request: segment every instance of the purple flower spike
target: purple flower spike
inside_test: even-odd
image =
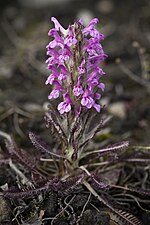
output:
[[[76,22],[72,25],[69,25],[67,29],[63,28],[56,18],[52,17],[51,20],[54,24],[54,28],[50,29],[48,35],[53,38],[47,46],[47,54],[49,58],[46,60],[47,66],[51,73],[48,77],[45,83],[53,86],[53,91],[48,95],[49,100],[62,98],[61,102],[59,102],[57,108],[60,113],[66,115],[69,111],[73,111],[73,115],[79,115],[83,107],[84,108],[88,109],[94,108],[98,112],[100,112],[101,107],[98,102],[101,97],[101,92],[103,92],[105,88],[105,84],[101,82],[101,77],[105,74],[101,67],[100,68],[100,63],[105,60],[106,56],[100,43],[100,41],[104,39],[104,35],[99,32],[95,27],[98,22],[97,18],[92,19],[88,25],[84,27],[82,19]]]

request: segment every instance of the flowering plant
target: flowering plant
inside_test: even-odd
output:
[[[112,205],[109,201],[110,196],[109,191],[113,185],[105,180],[95,171],[99,171],[99,168],[104,169],[104,166],[108,166],[122,162],[127,160],[127,157],[122,154],[129,146],[128,140],[96,150],[86,148],[87,143],[101,130],[109,119],[101,119],[101,107],[99,103],[101,95],[105,88],[105,84],[101,81],[101,77],[105,74],[100,66],[100,62],[105,60],[106,56],[100,43],[104,39],[104,35],[99,32],[94,26],[98,23],[98,19],[93,19],[85,28],[81,19],[76,22],[72,25],[69,25],[68,29],[64,29],[54,17],[50,18],[54,24],[54,28],[50,29],[48,34],[53,40],[47,46],[47,55],[49,56],[46,62],[49,70],[51,71],[45,83],[52,85],[52,90],[48,97],[50,99],[61,99],[56,109],[50,104],[48,110],[45,115],[47,126],[55,135],[59,143],[57,151],[51,150],[47,144],[38,136],[30,131],[29,137],[35,148],[43,152],[51,157],[41,159],[46,161],[44,162],[53,163],[49,170],[49,175],[45,174],[39,169],[41,161],[40,156],[37,160],[36,156],[31,159],[29,154],[18,148],[13,138],[7,135],[3,135],[6,139],[6,145],[10,154],[16,157],[28,167],[31,169],[32,177],[32,185],[25,190],[18,190],[18,192],[9,190],[4,193],[5,197],[10,198],[23,197],[51,190],[55,191],[59,195],[64,196],[71,192],[80,184],[84,185],[90,192],[94,196],[119,218],[116,223],[122,221],[131,225],[141,225],[140,221],[129,213],[119,210]],[[118,186],[114,187],[128,191],[149,195],[149,193],[143,190],[134,190],[130,188]],[[52,221],[51,225],[57,217],[57,214]],[[74,223],[78,224],[80,218]]]
[[[60,115],[58,115],[59,119],[53,118],[54,122],[60,125],[60,118],[64,119],[63,127],[60,127],[62,136],[65,141],[65,148],[64,153],[66,157],[75,167],[78,165],[78,161],[80,157],[81,149],[84,145],[101,127],[102,123],[93,130],[93,135],[85,141],[83,141],[84,137],[84,132],[86,128],[86,123],[91,123],[89,118],[92,113],[90,109],[94,108],[98,112],[100,113],[101,107],[98,101],[101,97],[101,92],[103,92],[105,88],[104,82],[101,82],[101,78],[105,73],[100,66],[100,62],[105,60],[107,56],[104,52],[100,42],[104,39],[104,35],[99,32],[95,27],[99,20],[94,17],[86,27],[83,26],[83,22],[81,19],[71,25],[65,30],[53,16],[51,19],[55,27],[49,30],[48,35],[53,39],[47,46],[47,55],[49,56],[46,61],[48,68],[51,72],[45,83],[52,85],[53,89],[47,98],[51,99],[64,99],[58,104],[57,109]],[[51,111],[51,115],[48,113],[46,114],[47,118],[52,117],[52,109]]]

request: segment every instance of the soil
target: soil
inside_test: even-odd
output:
[[[150,146],[150,135],[150,57],[149,53],[150,47],[150,2],[147,0],[126,1],[112,0],[92,0],[84,1],[80,0],[56,1],[49,1],[48,5],[43,5],[37,1],[26,1],[26,5],[19,1],[6,1],[0,4],[0,51],[1,55],[0,64],[0,130],[14,136],[18,146],[25,149],[30,152],[34,152],[33,148],[28,138],[29,131],[33,131],[49,142],[50,146],[56,146],[56,142],[45,127],[44,114],[46,106],[48,103],[47,97],[51,89],[44,84],[47,76],[48,72],[44,63],[46,58],[45,47],[49,41],[47,33],[51,26],[49,22],[51,16],[55,16],[65,26],[73,21],[79,15],[84,18],[97,17],[101,19],[100,29],[105,35],[105,39],[103,42],[103,48],[109,57],[103,66],[107,75],[104,79],[106,84],[106,90],[103,96],[102,102],[105,106],[106,115],[113,115],[113,118],[106,129],[100,134],[96,135],[92,144],[96,147],[106,145],[124,140],[129,140],[131,146]],[[82,185],[78,187],[68,194],[60,195],[56,192],[50,190],[44,193],[28,197],[10,200],[3,197],[3,190],[12,187],[17,186],[17,178],[15,173],[3,159],[2,154],[6,152],[4,138],[0,136],[0,225],[14,225],[18,224],[27,225],[46,225],[51,224],[56,225],[91,225],[124,225],[124,222],[119,220]],[[150,167],[148,162],[141,163],[126,163],[111,171],[103,172],[103,176],[115,185],[131,186],[137,188],[142,188],[150,192]],[[124,210],[134,215],[145,225],[150,225],[150,197],[137,195],[136,198],[123,191],[112,188],[107,193],[114,199],[121,203],[119,210]],[[30,180],[30,172],[22,164],[15,162],[20,169]],[[101,195],[105,194],[98,190]]]

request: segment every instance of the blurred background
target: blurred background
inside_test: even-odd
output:
[[[150,47],[150,0],[128,0],[124,1],[116,0],[12,0],[1,0],[0,3],[0,130],[5,132],[12,133],[18,137],[18,141],[25,142],[29,130],[33,130],[37,133],[41,133],[42,136],[47,135],[45,129],[45,123],[43,119],[45,106],[48,102],[47,97],[51,88],[44,85],[48,73],[45,63],[46,57],[46,46],[50,40],[47,34],[52,25],[50,21],[51,16],[56,17],[65,28],[77,18],[82,18],[86,25],[92,18],[96,17],[100,19],[98,29],[105,35],[105,39],[102,44],[105,51],[109,56],[103,66],[106,73],[105,81],[106,83],[106,89],[101,104],[105,105],[106,113],[113,116],[111,123],[102,135],[97,136],[95,140],[100,141],[109,137],[111,141],[127,139],[137,143],[149,143],[149,137],[150,129],[149,125],[150,119],[150,59],[149,51]]]

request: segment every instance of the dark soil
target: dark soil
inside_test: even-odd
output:
[[[105,35],[105,40],[102,45],[105,51],[109,56],[104,66],[104,69],[107,75],[105,78],[106,86],[106,90],[103,96],[103,102],[107,115],[113,115],[113,119],[103,133],[95,137],[93,144],[96,147],[125,140],[130,140],[131,145],[138,146],[150,146],[150,59],[149,51],[150,49],[150,2],[147,0],[126,1],[112,0],[90,0],[86,1],[78,0],[69,0],[64,3],[50,3],[45,6],[31,4],[24,6],[22,1],[4,1],[0,3],[0,51],[1,55],[0,62],[0,130],[9,134],[13,134],[18,145],[30,152],[34,152],[33,148],[28,139],[28,132],[31,130],[47,140],[51,146],[55,146],[55,141],[46,128],[43,120],[45,108],[48,102],[47,97],[50,91],[48,87],[44,84],[48,72],[44,63],[46,58],[45,51],[45,47],[49,41],[47,33],[51,25],[49,22],[51,16],[58,18],[64,26],[73,22],[77,15],[97,17],[101,19],[101,30]],[[84,186],[80,186],[72,192],[61,196],[57,193],[50,190],[45,193],[28,197],[11,200],[4,198],[2,194],[3,190],[8,187],[17,187],[17,176],[3,159],[2,155],[6,150],[3,138],[0,135],[0,225],[14,225],[18,224],[29,225],[46,225],[51,224],[56,225],[125,225],[106,208],[94,196],[93,198]],[[147,162],[139,164],[134,164],[130,163],[124,164],[109,173],[103,173],[104,177],[109,180],[115,185],[124,185],[150,190],[150,167]],[[150,199],[145,196],[141,196],[137,195],[136,198],[121,190],[116,190],[112,188],[107,192],[112,198],[112,205],[115,200],[121,203],[119,210],[124,210],[136,216],[145,225],[150,225]],[[30,172],[20,164],[15,161],[21,171],[30,179]],[[116,59],[121,60],[120,64],[116,64]],[[105,193],[98,191],[102,195]]]

